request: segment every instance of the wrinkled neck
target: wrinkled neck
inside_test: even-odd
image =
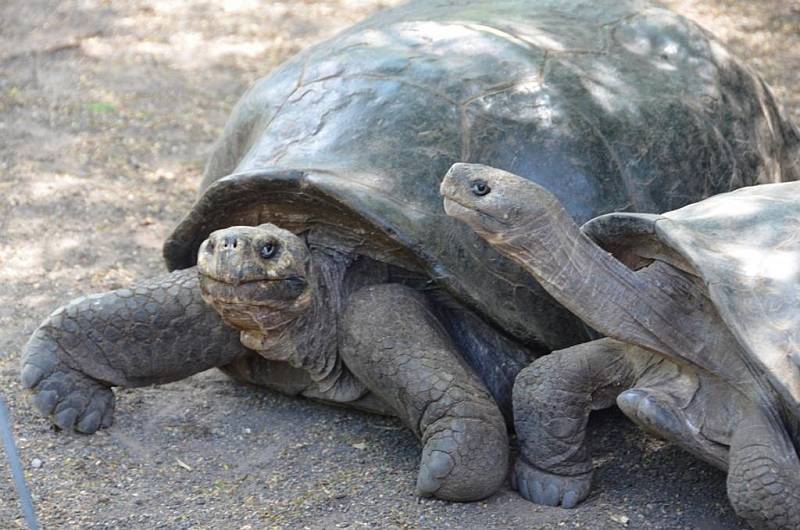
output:
[[[671,360],[696,366],[712,374],[733,374],[732,384],[747,395],[758,399],[775,395],[762,371],[751,366],[739,343],[706,297],[707,293],[697,279],[666,263],[657,260],[639,271],[633,271],[599,247],[583,234],[565,211],[551,209],[548,214],[528,224],[525,230],[515,230],[502,235],[492,242],[498,249],[533,275],[552,296],[588,324],[604,335],[664,354]]]
[[[318,317],[324,314],[335,318],[345,301],[345,294],[344,281],[347,270],[351,262],[351,257],[334,250],[313,248],[311,252],[312,256],[311,265],[314,296],[312,306],[314,316]]]
[[[661,342],[649,335],[648,325],[638,321],[640,317],[649,318],[654,308],[648,305],[647,294],[653,289],[644,279],[599,247],[582,233],[571,217],[560,204],[554,204],[542,212],[530,217],[523,223],[500,234],[491,242],[499,251],[519,264],[536,279],[557,301],[600,333],[623,340],[635,338],[637,342],[648,347],[659,347]]]
[[[259,332],[242,332],[242,342],[245,346],[255,350],[268,359],[287,362],[293,366],[308,371],[312,378],[318,382],[335,375],[337,368],[337,318],[344,301],[344,278],[350,261],[348,257],[336,252],[323,249],[311,249],[311,262],[308,279],[309,284],[310,302],[306,310],[292,319],[277,333],[267,330]]]

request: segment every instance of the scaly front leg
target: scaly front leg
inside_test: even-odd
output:
[[[136,387],[178,380],[213,367],[225,365],[249,352],[239,343],[239,332],[226,326],[216,312],[201,299],[196,270],[191,268],[141,282],[130,288],[79,298],[57,310],[44,321],[28,341],[23,354],[21,378],[23,387],[33,390],[35,407],[60,428],[87,433],[111,425],[114,405],[113,386]]]
[[[632,347],[612,339],[601,339],[552,353],[537,360],[518,374],[513,391],[513,406],[516,430],[520,445],[520,454],[515,464],[512,481],[519,494],[534,503],[571,508],[587,497],[590,490],[592,471],[591,455],[586,440],[586,428],[590,412],[611,406],[619,393],[634,385],[634,372],[629,351]]]
[[[489,496],[499,488],[507,473],[508,453],[507,429],[500,410],[480,380],[469,371],[424,298],[412,289],[398,285],[385,284],[363,288],[352,296],[340,321],[340,353],[347,367],[376,395],[392,407],[409,428],[420,438],[423,448],[417,486],[420,495],[460,501],[476,500]]]

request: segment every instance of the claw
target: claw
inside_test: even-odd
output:
[[[529,481],[529,492],[531,492],[531,500],[538,504],[544,504],[543,499],[545,495],[544,491],[544,487],[542,483],[538,480],[534,479],[535,480]]]
[[[513,478],[512,481],[513,485],[513,489],[519,492],[521,496],[527,500],[529,500],[533,497],[532,486],[524,479],[520,477],[516,473],[512,473]]]
[[[87,414],[76,426],[76,430],[82,433],[89,434],[96,432],[100,426],[102,417],[99,411],[95,410]]]
[[[37,367],[31,364],[26,364],[23,368],[21,372],[21,381],[23,388],[29,389],[34,387],[41,380],[44,375],[43,371]]]
[[[552,484],[548,484],[544,489],[542,497],[542,503],[549,506],[559,506],[561,498],[561,493],[559,489],[556,485]]]
[[[417,485],[417,489],[420,496],[431,496],[439,489],[442,483],[454,466],[454,462],[451,456],[443,451],[433,450],[426,457],[423,453],[423,457],[418,476]]]
[[[109,401],[104,410],[102,419],[100,423],[100,428],[106,428],[110,427],[113,423],[114,409],[114,400],[113,395]]]
[[[58,395],[55,391],[47,390],[42,390],[37,393],[33,401],[35,406],[43,415],[47,416],[51,414],[56,406],[58,401]]]
[[[64,430],[72,430],[76,420],[78,416],[78,412],[76,409],[69,407],[59,412],[55,415],[53,419],[53,423],[60,428]]]
[[[562,507],[568,509],[574,508],[581,500],[579,495],[575,490],[570,490],[565,493],[562,499]]]
[[[60,398],[68,393],[66,382],[63,372],[58,372],[50,374],[43,379],[38,386],[41,391],[51,391],[57,394]]]
[[[417,493],[420,497],[432,497],[439,488],[442,482],[431,475],[427,468],[423,466],[419,470],[416,487]]]

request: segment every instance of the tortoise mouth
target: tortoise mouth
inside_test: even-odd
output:
[[[227,324],[242,331],[258,332],[262,338],[259,342],[265,348],[268,336],[271,340],[311,306],[312,295],[305,278],[293,276],[281,279],[265,279],[234,283],[216,279],[200,272],[200,286],[203,299],[212,306]]]
[[[473,207],[462,203],[452,196],[444,195],[444,199],[443,204],[445,212],[448,216],[465,221],[471,218],[476,214],[481,213]]]
[[[445,195],[443,201],[445,213],[449,216],[467,224],[480,235],[490,241],[494,238],[500,237],[504,230],[512,228],[512,224],[509,222],[492,215],[479,209],[473,205],[467,205],[457,199],[456,197]]]
[[[213,305],[223,305],[232,307],[241,306],[250,306],[268,308],[277,310],[289,308],[307,291],[308,283],[305,277],[295,276],[274,279],[270,278],[231,282],[202,273],[199,274],[201,291],[204,299]]]

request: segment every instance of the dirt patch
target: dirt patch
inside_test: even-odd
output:
[[[189,2],[180,0],[113,2],[90,0],[56,2],[11,0],[0,6],[0,322],[0,386],[13,411],[17,436],[42,523],[49,528],[330,528],[337,527],[480,528],[607,527],[708,528],[735,527],[739,524],[726,501],[724,476],[671,445],[647,437],[614,411],[598,415],[592,422],[597,478],[591,499],[573,512],[534,506],[505,489],[485,502],[464,504],[416,500],[413,491],[419,449],[412,435],[392,421],[242,388],[213,370],[174,385],[119,392],[115,427],[91,437],[57,433],[32,413],[17,383],[18,355],[28,335],[53,308],[78,294],[115,288],[162,271],[160,243],[192,201],[205,159],[233,104],[250,83],[296,52],[380,8],[397,3],[366,0],[264,2],[253,0]],[[766,77],[795,120],[800,123],[800,5],[791,1],[671,1],[665,3],[709,28]],[[21,516],[6,468],[0,466],[0,528],[22,527]]]

